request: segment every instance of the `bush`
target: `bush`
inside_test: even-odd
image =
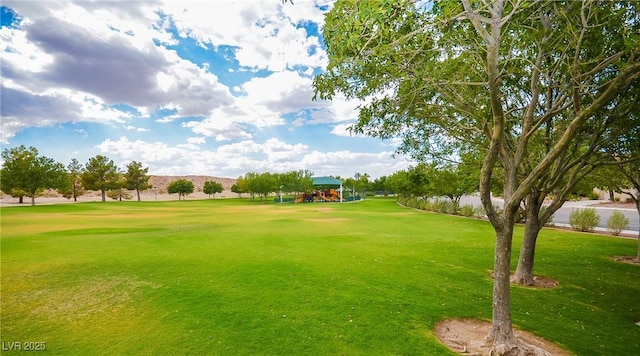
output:
[[[478,205],[474,207],[474,214],[476,218],[481,219],[485,217],[486,215],[486,211],[483,205]]]
[[[607,222],[607,226],[612,235],[617,236],[621,233],[621,231],[629,227],[629,220],[622,212],[618,211],[614,211],[610,217]]]
[[[408,199],[406,203],[406,206],[411,208],[415,208],[418,209],[419,207],[419,202],[417,198],[411,197],[413,198]]]
[[[596,200],[600,199],[600,195],[594,191],[592,191],[587,194],[587,198],[591,200]]]
[[[459,212],[461,216],[469,217],[473,216],[475,212],[473,206],[469,204],[466,204],[461,207]]]
[[[431,210],[435,212],[442,213],[444,213],[446,210],[446,201],[443,200],[438,198],[436,198],[432,200],[431,205]]]
[[[459,214],[460,206],[459,202],[451,200],[450,199],[448,206],[448,213],[451,214],[455,215]]]
[[[587,208],[583,209],[573,209],[569,217],[569,222],[572,227],[573,228],[579,231],[586,232],[592,232],[595,227],[599,224],[600,220],[600,216],[596,212],[595,208]]]
[[[436,198],[432,204],[432,208],[434,212],[445,214],[458,214],[459,204],[451,200],[442,198]]]
[[[429,203],[428,199],[423,198],[418,200],[418,208],[422,210],[428,210],[428,207]]]

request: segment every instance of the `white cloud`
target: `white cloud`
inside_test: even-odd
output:
[[[81,121],[123,121],[131,117],[110,106],[126,104],[136,108],[141,113],[148,113],[166,107],[176,108],[175,116],[207,116],[215,109],[234,103],[228,88],[220,83],[215,75],[178,56],[176,52],[154,45],[154,39],[167,40],[167,33],[154,28],[153,24],[159,17],[146,3],[112,3],[104,2],[75,4],[70,2],[59,3],[50,7],[28,2],[10,3],[24,19],[21,29],[1,28],[0,37],[4,50],[2,66],[3,76],[3,107],[11,105],[15,112],[30,113],[33,102],[47,101],[46,109],[30,116],[41,126],[58,122]],[[15,121],[21,121],[3,112],[3,121],[11,121],[11,125],[3,125],[3,137],[11,137],[21,128],[27,126]],[[72,18],[74,22],[65,22],[66,18]],[[126,14],[140,14],[134,17]]]
[[[124,127],[124,128],[129,131],[144,132],[149,132],[150,130],[145,128],[137,127],[130,125],[128,125]]]
[[[203,137],[188,137],[187,139],[188,143],[196,145],[198,144],[202,144],[206,143],[206,139]]]
[[[292,145],[279,140],[275,138],[270,138],[265,142],[263,150],[267,155],[268,161],[276,163],[277,162],[292,161],[299,156],[307,151],[308,147],[307,145],[300,143]]]
[[[337,124],[339,125],[335,125],[331,131],[332,134],[339,136],[347,137],[356,136],[350,132],[349,127],[353,124]]]
[[[182,126],[190,129],[195,133],[208,137],[212,137],[217,141],[225,141],[239,139],[248,139],[253,136],[249,133],[236,121],[224,116],[214,114],[214,115],[206,119],[199,121],[191,121],[183,123]]]
[[[304,156],[300,163],[308,168],[316,175],[339,175],[343,177],[352,177],[356,172],[367,173],[373,178],[384,175],[388,175],[395,171],[403,169],[409,166],[409,162],[403,159],[394,159],[391,152],[367,153],[346,151],[342,151],[324,152],[314,151]]]
[[[258,106],[263,110],[269,110],[281,113],[287,113],[320,106],[327,106],[325,104],[312,101],[313,93],[311,85],[312,83],[311,79],[302,77],[298,73],[291,71],[275,72],[267,77],[257,77],[250,80],[242,85],[242,91],[247,94],[238,101],[246,105]]]
[[[117,157],[116,161],[122,160],[126,161],[137,160],[150,168],[150,174],[182,175],[187,173],[231,177],[237,177],[252,171],[284,172],[293,170],[308,169],[316,175],[337,175],[350,178],[355,172],[368,173],[374,178],[408,167],[410,162],[392,158],[390,152],[370,153],[361,153],[344,150],[339,151],[323,152],[316,150],[309,152],[309,147],[303,143],[290,144],[275,138],[269,139],[262,143],[246,140],[222,146],[214,150],[207,150],[192,142],[171,146],[161,142],[132,141],[125,137],[121,137],[117,140],[108,139],[96,146],[102,154]]]
[[[179,30],[185,34],[202,42],[217,45],[232,45],[236,47],[236,57],[242,66],[280,71],[299,65],[323,68],[327,62],[326,54],[319,46],[318,37],[308,37],[306,32],[295,25],[310,20],[321,22],[324,14],[310,1],[301,1],[293,5],[283,5],[280,1],[262,0],[260,1],[221,1],[212,6],[209,2],[189,2],[188,10],[183,2],[165,2],[164,8]],[[314,49],[315,55],[308,55]]]

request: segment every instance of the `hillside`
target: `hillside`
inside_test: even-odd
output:
[[[230,190],[232,185],[237,181],[233,178],[226,178],[207,176],[192,175],[180,176],[157,176],[151,175],[149,182],[158,192],[166,193],[167,186],[173,181],[183,178],[193,182],[195,187],[194,193],[201,192],[206,181],[214,181],[222,184],[224,190],[222,195],[230,196],[232,194]]]
[[[223,192],[215,195],[216,198],[224,198],[235,197],[238,195],[230,191],[232,185],[237,181],[233,178],[227,178],[208,176],[191,175],[181,176],[160,176],[150,175],[149,182],[154,188],[141,192],[141,201],[164,200],[177,200],[177,194],[168,194],[166,191],[169,184],[173,181],[182,178],[186,179],[194,183],[194,193],[188,195],[186,199],[206,199],[210,197],[202,192],[205,181],[215,181],[221,183],[223,187]],[[40,196],[36,197],[36,205],[44,204],[63,203],[71,203],[74,199],[67,199],[53,190],[47,190]],[[0,206],[21,205],[30,206],[30,198],[24,197],[24,204],[18,204],[18,199],[0,192]],[[97,191],[87,191],[81,196],[76,200],[80,202],[93,201],[101,201],[101,194]],[[136,200],[135,191],[131,192],[132,200]],[[107,197],[107,201],[113,201],[113,200]]]

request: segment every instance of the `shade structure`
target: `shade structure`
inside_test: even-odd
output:
[[[336,178],[328,176],[325,176],[321,177],[312,177],[313,185],[316,186],[342,186],[342,181]]]
[[[323,176],[319,177],[311,177],[314,186],[321,186],[330,187],[332,186],[339,187],[338,191],[340,192],[340,201],[341,203],[343,201],[342,194],[343,189],[342,185],[342,181],[336,178],[328,176]]]

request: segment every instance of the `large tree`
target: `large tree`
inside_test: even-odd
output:
[[[640,111],[638,111],[638,100],[628,102],[630,110],[626,113],[630,120],[630,124],[626,129],[622,130],[610,149],[610,156],[615,162],[614,169],[615,167],[622,179],[611,180],[616,183],[612,188],[623,195],[629,197],[635,204],[640,219]],[[636,259],[640,264],[640,228],[638,234],[638,247]],[[640,84],[634,91],[635,98],[640,98]]]
[[[35,205],[35,198],[40,190],[49,189],[63,190],[67,182],[67,174],[64,165],[50,158],[40,155],[35,147],[26,148],[23,144],[21,146],[9,149],[4,149],[2,153],[3,164],[0,173],[0,189],[7,194],[19,196],[22,203],[22,193],[16,194],[16,192],[22,192],[31,197],[31,205]]]
[[[593,178],[597,176],[598,171],[609,172],[605,183],[611,188],[619,185],[623,176],[615,166],[631,161],[629,153],[638,150],[629,148],[631,138],[639,129],[640,125],[637,119],[638,79],[636,79],[634,87],[624,93],[625,94],[594,115],[590,123],[577,132],[576,137],[566,150],[561,159],[556,160],[549,170],[534,183],[524,200],[525,218],[525,229],[517,266],[512,278],[512,282],[527,285],[535,284],[533,269],[537,238],[540,230],[563,204],[570,194],[583,185],[590,192],[596,184]],[[537,148],[535,143],[530,143],[531,151],[539,153],[529,155],[520,169],[526,174],[541,156],[549,153],[551,146],[545,143],[554,142],[553,136],[561,135],[563,130],[544,129],[531,141],[537,141]],[[625,160],[614,160],[624,154]],[[556,119],[554,125],[561,125]],[[551,192],[552,198],[548,199]]]
[[[637,36],[638,14],[634,4],[626,1],[597,2],[496,0],[420,2],[408,0],[371,2],[338,1],[325,18],[324,34],[329,60],[327,71],[314,80],[317,98],[330,99],[339,94],[363,101],[354,131],[382,138],[400,137],[402,143],[398,150],[417,157],[449,157],[464,146],[483,152],[479,187],[481,200],[495,231],[493,306],[492,330],[485,339],[486,347],[498,354],[540,352],[515,338],[511,324],[510,267],[514,224],[518,211],[526,197],[541,186],[540,182],[555,169],[569,171],[559,165],[590,129],[598,130],[618,124],[612,121],[601,123],[602,113],[624,99],[625,93],[640,70],[640,56]],[[496,210],[491,201],[491,183],[498,178],[502,182],[503,210]],[[544,184],[542,194],[548,194],[565,183],[561,179],[551,179]],[[532,149],[538,144],[536,140],[546,130],[554,132],[542,139],[548,150]],[[585,159],[597,151],[586,149]]]
[[[106,191],[117,188],[120,178],[118,170],[114,162],[105,156],[97,155],[97,156],[90,158],[86,164],[81,176],[82,183],[85,188],[91,190],[99,190],[101,193],[101,201],[106,202]]]
[[[149,183],[150,176],[146,174],[148,174],[149,167],[142,167],[142,163],[135,161],[133,161],[127,165],[127,170],[124,175],[126,182],[126,188],[135,190],[137,195],[137,200],[141,201],[140,195],[140,191],[146,190],[153,187]]]
[[[618,187],[617,191],[628,196],[634,202],[640,219],[640,157],[636,157],[636,160],[630,161],[626,164],[618,165],[624,176],[627,180],[627,185]],[[636,258],[636,262],[640,263],[640,228],[638,234],[638,246]]]

